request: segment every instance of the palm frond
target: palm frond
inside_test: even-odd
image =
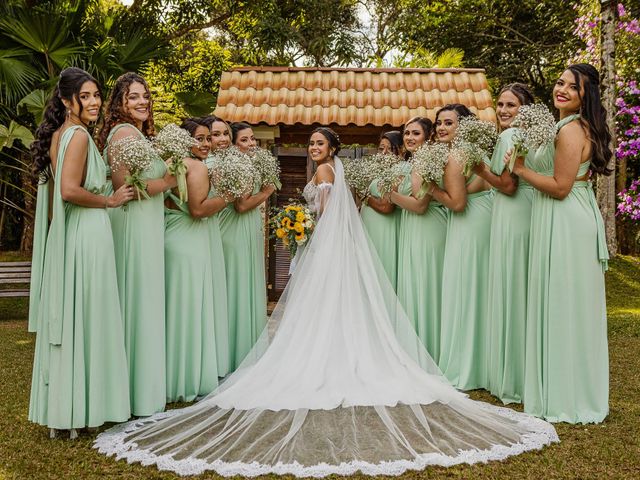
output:
[[[27,49],[15,49],[0,50],[0,100],[4,101],[8,103],[13,103],[30,91],[41,76],[40,72],[30,64],[29,53]]]
[[[448,48],[440,54],[437,58],[437,67],[442,68],[459,68],[463,66],[464,50],[457,48]]]
[[[20,100],[17,106],[18,111],[25,110],[32,114],[35,118],[37,124],[41,123],[44,111],[49,98],[49,93],[42,89],[38,89],[33,91]]]
[[[123,72],[130,71],[137,71],[151,61],[163,55],[168,47],[165,40],[138,29],[132,29],[124,34],[123,38],[118,39],[119,46],[115,50],[115,62]]]

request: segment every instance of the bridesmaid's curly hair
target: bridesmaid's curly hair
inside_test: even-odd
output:
[[[125,109],[126,98],[129,93],[130,87],[133,83],[139,83],[144,86],[146,93],[150,95],[149,102],[149,118],[143,123],[141,131],[147,137],[154,137],[155,131],[153,116],[153,102],[151,96],[150,90],[146,81],[143,77],[133,72],[129,72],[122,75],[117,79],[106,104],[104,124],[98,136],[97,143],[99,149],[103,150],[106,144],[107,137],[115,125],[122,123],[129,123],[135,125],[135,121]]]
[[[82,113],[82,104],[79,98],[80,89],[85,82],[92,81],[100,90],[100,86],[95,78],[82,69],[74,67],[65,68],[60,74],[58,81],[45,108],[42,121],[36,130],[35,139],[30,148],[33,160],[32,173],[42,182],[46,183],[51,175],[50,169],[51,161],[50,154],[51,140],[54,133],[64,123],[66,116],[66,108],[62,100],[75,101],[79,106]]]
[[[598,69],[589,64],[582,63],[568,66],[568,70],[573,73],[578,90],[578,95],[581,103],[580,112],[583,122],[583,129],[586,122],[592,147],[591,158],[591,170],[602,175],[609,175],[614,172],[608,165],[613,153],[610,146],[611,134],[607,124],[606,117],[607,113],[601,102],[600,91],[600,81]],[[580,87],[584,88],[584,95],[580,95]]]

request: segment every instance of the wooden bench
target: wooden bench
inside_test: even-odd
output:
[[[29,286],[31,275],[31,262],[0,262],[0,297],[29,297]],[[16,288],[6,288],[6,285],[20,285]]]

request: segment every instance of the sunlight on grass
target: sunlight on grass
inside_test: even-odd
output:
[[[555,425],[562,443],[497,462],[450,467],[434,467],[418,472],[409,472],[397,478],[401,480],[456,479],[517,479],[544,478],[548,480],[570,478],[640,478],[640,451],[636,440],[640,427],[640,308],[640,258],[618,257],[611,261],[611,270],[606,274],[609,324],[610,369],[610,414],[601,425]],[[136,464],[131,465],[99,454],[91,447],[96,434],[83,432],[76,441],[61,439],[52,441],[47,438],[47,429],[27,421],[31,373],[35,335],[27,332],[27,307],[23,300],[0,299],[0,355],[3,379],[0,383],[0,478],[41,479],[59,478],[90,479],[113,478],[128,480],[147,478],[156,480],[181,479],[175,474]],[[474,399],[500,404],[486,391],[474,391],[469,394]],[[194,478],[203,479],[223,479],[212,472]],[[294,478],[269,475],[260,478],[272,480]],[[372,478],[355,474],[349,479],[362,480]],[[175,404],[167,408],[179,408],[187,404]],[[520,405],[511,407],[521,411]]]

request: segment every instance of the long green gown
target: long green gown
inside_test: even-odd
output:
[[[533,201],[529,263],[529,285],[527,315],[524,406],[526,412],[553,422],[585,423],[600,422],[608,415],[608,393],[609,389],[607,327],[604,274],[608,259],[603,221],[590,182],[576,180],[569,195],[561,201],[536,190]],[[555,147],[551,144],[538,150],[532,162],[532,169],[544,175],[553,176]],[[580,116],[571,114],[556,125],[558,130]],[[583,176],[589,170],[589,161],[580,165],[577,177]]]
[[[165,317],[164,246],[164,197],[160,192],[149,199],[133,200],[123,207],[111,209],[110,216],[113,233],[120,300],[125,332],[125,346],[128,357],[131,409],[134,416],[149,416],[164,409],[166,393]],[[143,175],[144,179],[161,179],[166,173],[166,164],[158,157]],[[120,124],[110,132],[104,154],[113,135],[120,128],[127,126],[136,128],[128,124]]]
[[[459,213],[449,212],[447,234],[442,281],[442,311],[441,340],[439,366],[445,376],[457,389],[468,390],[487,387],[488,377],[488,354],[487,347],[488,323],[486,318],[488,303],[488,286],[487,277],[489,265],[489,248],[491,221],[492,192],[489,190],[468,195],[466,210]],[[467,184],[472,182],[474,175],[468,179]]]
[[[418,336],[431,356],[437,363],[441,353],[440,339],[441,333],[442,279],[447,231],[447,210],[438,202],[431,200],[427,211],[423,215],[403,210],[401,212],[398,234],[398,264],[397,287],[398,297],[414,327]],[[407,174],[398,188],[399,194],[411,195],[411,186],[410,165],[407,165]]]
[[[389,214],[380,213],[375,210],[366,204],[363,204],[360,211],[363,224],[378,255],[390,282],[395,291],[397,283],[397,234],[401,211],[397,208]],[[370,185],[370,193],[373,198],[382,198],[377,187],[377,180]]]
[[[258,207],[244,213],[238,213],[231,204],[219,213],[220,227],[222,238],[227,288],[227,304],[229,323],[229,338],[230,366],[235,371],[257,340],[266,323],[267,315],[266,285],[264,261],[264,235],[262,218]],[[254,188],[254,194],[258,192],[259,188]]]
[[[209,394],[218,385],[218,372],[216,352],[214,298],[211,294],[213,282],[212,262],[210,256],[208,218],[198,219],[191,217],[185,203],[181,203],[176,196],[170,193],[169,196],[180,209],[165,208],[165,278],[166,344],[167,402],[184,401],[193,401],[197,397]]]
[[[81,207],[63,200],[60,191],[60,181],[50,180],[38,190],[35,238],[39,246],[47,246],[34,251],[34,261],[42,266],[41,294],[34,306],[38,314],[33,329],[37,332],[28,420],[57,429],[67,429],[99,426],[106,422],[122,422],[130,417],[128,376],[121,313],[119,308],[116,271],[110,222],[105,209]],[[63,168],[65,152],[74,133],[87,135],[89,141],[84,188],[94,193],[103,194],[106,190],[106,167],[88,132],[79,125],[65,130],[60,139],[56,170],[58,178]],[[52,220],[47,232],[50,187],[52,190]]]
[[[208,218],[209,236],[209,251],[212,263],[213,281],[212,295],[214,303],[215,329],[216,349],[218,372],[218,377],[224,377],[231,372],[230,340],[229,333],[229,317],[227,305],[227,294],[226,271],[219,217],[218,213]],[[212,198],[218,195],[212,186],[207,197]],[[203,162],[209,167],[213,158],[214,157],[210,156]]]
[[[488,311],[489,367],[488,389],[505,403],[521,402],[524,384],[525,337],[529,243],[531,220],[531,206],[534,192],[532,187],[521,179],[516,192],[510,196],[495,190],[492,210],[489,261],[488,286]],[[501,175],[505,169],[504,156],[507,151],[513,148],[513,135],[517,130],[510,128],[501,133],[491,160],[491,171],[497,175]],[[525,163],[529,168],[533,156],[533,151],[525,158]]]

